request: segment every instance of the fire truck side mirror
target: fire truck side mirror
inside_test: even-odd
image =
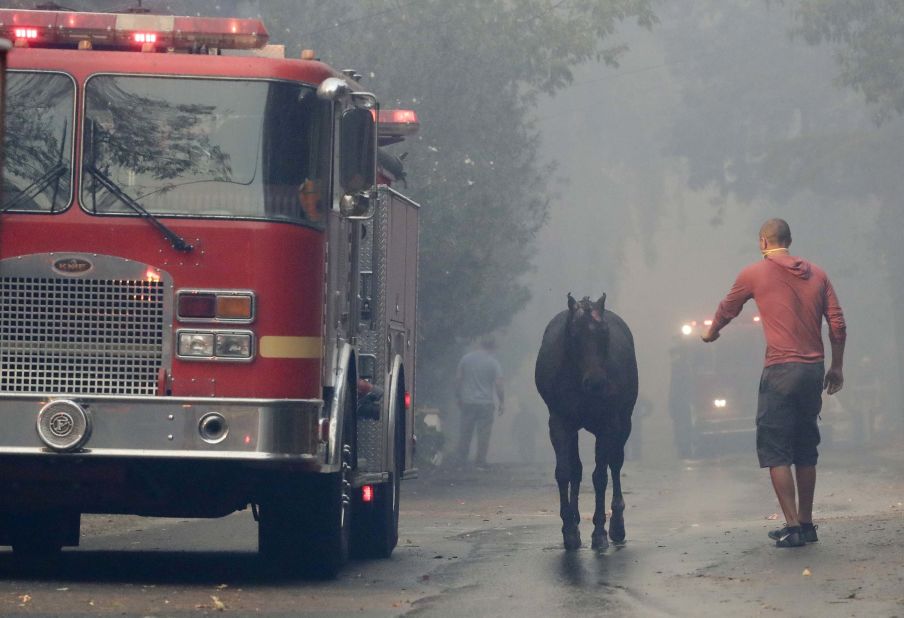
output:
[[[374,118],[370,110],[363,108],[349,108],[342,113],[340,123],[339,183],[346,196],[355,196],[372,188],[375,181],[375,168],[376,134]],[[342,199],[343,214],[354,216],[362,216],[369,208],[369,199]]]

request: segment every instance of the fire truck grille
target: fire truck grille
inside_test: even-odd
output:
[[[134,280],[105,280],[17,277],[2,277],[0,281],[0,391],[18,393],[142,395],[154,395],[157,390],[157,376],[163,361],[164,333],[164,287],[161,282]]]

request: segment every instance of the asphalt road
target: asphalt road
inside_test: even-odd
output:
[[[629,462],[625,468],[627,544],[600,552],[590,550],[591,466],[585,463],[582,535],[586,546],[572,553],[562,550],[556,488],[552,480],[552,464],[498,465],[485,472],[435,470],[403,485],[400,545],[390,560],[351,562],[335,581],[312,581],[274,575],[256,555],[256,526],[248,511],[215,521],[85,516],[81,547],[66,550],[55,562],[24,563],[6,549],[0,550],[0,615],[115,615],[160,616],[220,614],[242,615],[487,616],[770,616],[904,616],[904,460],[898,447],[864,453],[848,451],[825,452],[820,466],[816,516],[821,542],[796,549],[776,549],[765,533],[782,522],[768,519],[777,510],[766,473],[756,468],[749,453],[662,463]]]

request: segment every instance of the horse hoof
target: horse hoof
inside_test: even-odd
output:
[[[563,537],[564,545],[565,550],[570,551],[576,550],[580,548],[582,544],[580,534],[577,530],[572,533],[563,533]]]
[[[608,540],[606,536],[606,531],[602,530],[601,534],[594,533],[592,536],[592,541],[591,548],[597,550],[603,550],[608,548],[609,544]]]
[[[609,537],[615,544],[620,544],[624,543],[625,537],[625,529],[623,525],[617,526],[610,524]]]

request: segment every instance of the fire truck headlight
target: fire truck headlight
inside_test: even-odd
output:
[[[217,334],[216,338],[215,353],[216,357],[233,358],[240,358],[244,359],[251,358],[252,348],[252,338],[251,334],[245,333],[231,333],[229,334]]]
[[[681,331],[683,335],[688,336],[692,333],[693,330],[691,325],[689,324],[685,324],[681,327]]]
[[[210,357],[214,356],[214,337],[213,333],[182,332],[179,335],[178,347],[180,356],[199,357]]]
[[[717,408],[721,409],[726,407],[727,405],[727,400],[725,399],[715,399],[713,402],[714,407]]]

